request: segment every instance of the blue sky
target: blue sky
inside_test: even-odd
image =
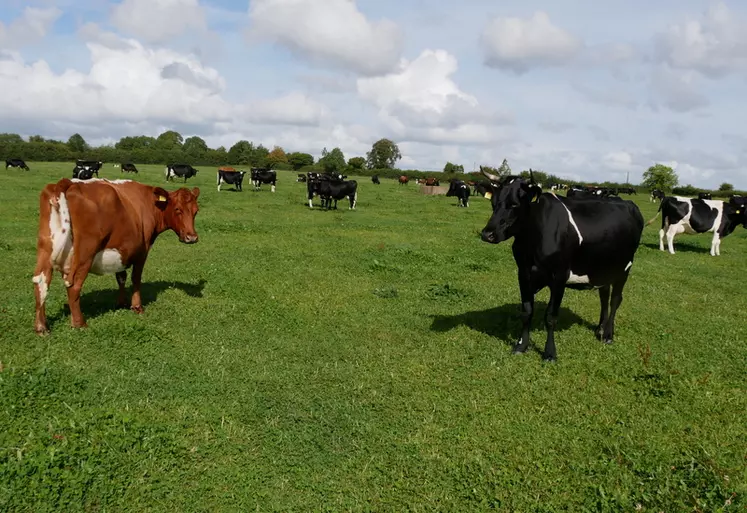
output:
[[[174,129],[204,138],[211,146],[230,145],[240,139],[320,155],[322,148],[339,146],[347,157],[363,155],[377,138],[390,137],[401,146],[403,168],[441,170],[448,159],[469,169],[478,164],[497,165],[506,157],[513,169],[542,169],[571,179],[639,181],[641,173],[655,161],[675,166],[681,182],[711,188],[725,181],[747,189],[747,136],[742,128],[747,66],[747,4],[732,1],[596,1],[374,0],[124,0],[116,2],[101,0],[0,1],[0,89],[9,93],[0,98],[0,130],[65,138],[76,130],[93,143],[117,141],[121,136]]]

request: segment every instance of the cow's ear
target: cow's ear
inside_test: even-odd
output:
[[[155,187],[153,191],[156,206],[161,209],[164,209],[168,203],[169,199],[169,193],[165,190],[159,187]]]
[[[196,187],[192,189],[192,193],[196,199],[198,198],[200,193],[200,189],[197,187]]]

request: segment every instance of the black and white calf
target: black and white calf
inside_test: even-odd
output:
[[[271,189],[274,193],[276,189],[277,172],[273,170],[265,168],[251,168],[251,179],[255,190],[259,190],[262,183],[267,183],[271,184]]]
[[[449,188],[446,194],[447,197],[455,196],[458,199],[457,206],[462,207],[469,207],[469,199],[471,192],[471,187],[464,182],[460,180],[453,180],[450,184]]]
[[[133,163],[122,163],[121,166],[121,173],[126,172],[133,172],[137,174],[138,173],[138,169],[136,167]]]
[[[541,192],[531,176],[529,181],[517,176],[510,176],[503,179],[482,171],[493,183],[494,191],[491,199],[494,212],[482,232],[482,240],[496,244],[513,237],[512,251],[518,270],[518,278],[522,304],[522,338],[514,348],[514,353],[524,353],[530,345],[529,331],[534,310],[534,297],[537,292],[546,287],[550,287],[550,297],[545,316],[547,335],[543,358],[551,362],[556,359],[554,332],[562,299],[566,288],[582,290],[599,289],[601,307],[599,323],[595,331],[597,337],[607,343],[613,341],[615,315],[622,301],[622,293],[640,242],[644,221],[638,208],[632,201],[592,197],[574,199]]]
[[[371,179],[372,179],[372,183],[376,185],[380,185],[379,175],[373,175]]]
[[[172,164],[166,166],[165,170],[166,180],[168,181],[176,177],[184,177],[184,182],[191,177],[196,176],[198,170],[194,168],[188,164]]]
[[[662,201],[665,197],[665,193],[662,191],[658,189],[654,189],[651,191],[651,195],[650,199],[652,203],[653,202],[657,200]]]
[[[246,173],[246,171],[231,171],[220,169],[217,172],[217,187],[219,192],[221,189],[221,185],[225,183],[225,184],[234,185],[234,188],[238,191],[243,191],[242,187],[244,176]]]
[[[83,160],[76,160],[76,167],[80,169],[91,170],[93,174],[95,174],[97,178],[99,175],[98,173],[102,166],[103,166],[103,162],[99,161]]]
[[[665,252],[664,243],[665,234],[670,255],[675,253],[673,243],[675,235],[682,233],[692,234],[712,232],[713,236],[710,251],[711,256],[719,256],[721,240],[732,232],[740,223],[747,229],[747,211],[738,199],[729,202],[676,197],[666,197],[662,200],[656,216],[647,223],[651,224],[661,213],[662,217],[662,226],[659,232],[660,244],[660,250]]]
[[[76,166],[73,170],[73,174],[72,175],[73,179],[85,180],[89,180],[93,177],[96,172],[93,168],[87,167]]]
[[[20,168],[25,170],[27,171],[31,170],[29,168],[23,159],[8,159],[5,161],[7,170],[10,167],[16,168]]]

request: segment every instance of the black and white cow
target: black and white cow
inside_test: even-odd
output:
[[[661,202],[665,197],[665,193],[661,190],[657,189],[653,189],[651,192],[650,201],[653,202],[657,200]]]
[[[273,170],[266,168],[251,168],[251,179],[255,190],[260,190],[260,188],[262,183],[267,183],[271,184],[271,189],[274,193],[276,189],[277,172]]]
[[[133,163],[122,163],[121,166],[121,173],[126,172],[133,172],[137,174],[138,173],[138,169],[136,167]]]
[[[627,194],[632,195],[637,195],[636,189],[631,187],[621,187],[623,188],[618,188],[618,192]]]
[[[482,241],[496,244],[513,237],[512,251],[518,268],[518,278],[522,304],[522,337],[514,348],[514,353],[525,353],[530,343],[529,331],[534,310],[534,297],[537,292],[546,287],[550,287],[550,297],[545,316],[547,335],[543,358],[548,361],[556,360],[554,333],[561,303],[566,288],[580,290],[599,289],[601,309],[599,323],[595,331],[597,337],[606,343],[613,342],[615,315],[622,301],[622,292],[629,275],[644,227],[644,221],[638,207],[631,201],[614,198],[587,197],[575,199],[542,192],[534,182],[531,172],[529,181],[517,176],[502,178],[483,172],[493,183],[492,206],[494,212],[482,232]]]
[[[473,188],[474,194],[476,196],[488,197],[488,193],[492,194],[492,187],[489,182],[476,182]]]
[[[380,185],[379,175],[373,175],[371,179],[373,184],[378,185]]]
[[[166,180],[169,181],[176,177],[183,177],[185,183],[188,178],[195,176],[199,171],[188,164],[171,164],[166,166],[165,170]]]
[[[243,170],[239,171],[231,171],[223,169],[219,169],[217,172],[217,187],[219,192],[223,183],[235,186],[233,187],[238,191],[243,191],[242,187],[244,176],[247,172]]]
[[[740,223],[747,229],[747,210],[739,200],[731,200],[730,202],[694,199],[675,196],[673,197],[666,197],[662,200],[656,216],[647,223],[651,224],[661,213],[662,217],[662,226],[659,232],[660,244],[660,250],[665,252],[664,243],[665,234],[670,255],[675,253],[673,243],[675,235],[682,233],[693,234],[712,232],[713,236],[710,251],[711,256],[719,256],[721,240],[732,232]]]
[[[84,167],[76,166],[73,170],[72,176],[74,179],[85,180],[89,180],[93,177],[96,172],[94,168],[88,167]]]
[[[29,168],[23,159],[6,159],[5,163],[6,165],[6,170],[10,167],[16,168],[20,168],[25,170],[27,171],[31,170]]]
[[[91,170],[94,175],[99,176],[99,171],[103,165],[103,162],[99,161],[83,160],[78,159],[76,162],[76,167],[80,169],[86,169]]]
[[[307,177],[303,173],[299,173],[297,176],[297,182],[302,183],[306,183],[307,181]]]
[[[450,184],[449,188],[446,194],[447,197],[456,197],[458,201],[456,206],[463,207],[469,207],[469,199],[471,192],[471,188],[464,182],[460,180],[453,180]]]
[[[705,200],[712,200],[712,195],[711,193],[701,192],[699,193],[698,194],[698,199]]]
[[[322,201],[322,208],[330,209],[332,200],[334,200],[334,209],[337,209],[337,201],[347,197],[349,201],[349,209],[354,210],[357,203],[357,181],[353,180],[343,180],[333,175],[330,179],[320,180],[319,195]]]

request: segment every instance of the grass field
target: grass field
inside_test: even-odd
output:
[[[709,256],[710,235],[677,237],[674,256],[658,251],[658,224],[646,228],[617,319],[615,345],[597,343],[591,330],[599,315],[597,293],[567,291],[557,328],[558,364],[545,365],[536,351],[515,357],[509,350],[519,335],[518,286],[509,242],[490,246],[476,236],[489,217],[489,201],[473,197],[470,209],[456,208],[456,199],[418,194],[417,186],[360,179],[358,210],[323,211],[305,206],[305,184],[295,183],[295,173],[280,171],[277,192],[253,192],[247,177],[244,192],[216,191],[214,169],[204,167],[187,185],[201,187],[197,245],[181,245],[171,231],[160,235],[143,273],[144,315],[114,309],[117,285],[113,276],[88,276],[81,301],[89,329],[72,330],[63,308],[65,293],[59,274],[52,281],[48,306],[51,336],[33,334],[33,288],[39,190],[46,184],[71,174],[72,164],[30,164],[32,172],[0,169],[0,511],[474,511],[492,509],[521,512],[744,511],[747,501],[747,302],[744,273],[747,262],[747,233],[742,227],[724,240],[720,257]],[[532,340],[541,351],[544,341],[542,318],[549,292],[539,293]],[[164,186],[163,166],[140,166],[139,180]],[[653,217],[657,206],[638,196],[645,219]],[[119,171],[106,164],[101,177],[121,177]]]

